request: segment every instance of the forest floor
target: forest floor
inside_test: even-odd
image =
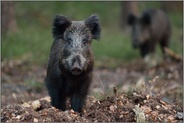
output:
[[[49,122],[53,121],[57,122],[61,121],[70,122],[76,121],[81,122],[98,122],[102,121],[109,122],[115,121],[120,122],[146,122],[176,122],[178,121],[183,122],[183,62],[167,62],[154,67],[148,67],[140,60],[134,61],[121,65],[116,68],[97,67],[94,71],[93,82],[91,86],[90,93],[87,98],[86,103],[81,114],[79,114],[70,109],[70,104],[67,103],[68,109],[63,112],[51,106],[47,91],[43,82],[46,74],[46,66],[33,66],[26,62],[21,60],[9,61],[3,60],[1,67],[1,122],[27,122],[25,121],[33,122]]]

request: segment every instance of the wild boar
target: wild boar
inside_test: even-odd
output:
[[[147,9],[149,10],[145,10],[140,16],[136,16],[132,14],[129,15],[128,19],[128,23],[132,28],[132,46],[135,48],[139,48],[141,56],[144,57],[148,54],[150,53],[154,53],[156,44],[159,43],[162,51],[164,55],[164,57],[166,56],[164,51],[164,47],[168,47],[171,34],[171,26],[169,20],[167,16],[162,10],[156,9]]]
[[[57,15],[54,20],[53,25],[53,33],[54,41],[51,48],[50,53],[47,70],[47,74],[45,79],[45,83],[49,94],[51,98],[51,104],[55,107],[62,110],[66,110],[66,98],[69,97],[70,99],[71,107],[74,111],[81,112],[82,108],[85,103],[86,96],[87,96],[90,85],[92,81],[92,76],[94,61],[93,53],[91,48],[92,40],[95,39],[97,40],[100,39],[101,29],[100,23],[99,16],[94,14],[85,20],[81,21],[73,21],[68,17],[61,15]]]

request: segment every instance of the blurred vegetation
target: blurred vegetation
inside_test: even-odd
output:
[[[2,58],[11,59],[18,59],[23,55],[28,54],[31,56],[28,61],[38,64],[43,65],[47,64],[47,61],[51,45],[53,41],[51,32],[52,26],[52,21],[56,14],[62,14],[68,16],[73,20],[82,20],[88,17],[92,14],[95,13],[99,14],[101,20],[102,30],[102,34],[100,42],[94,41],[93,45],[93,49],[97,65],[106,63],[112,65],[122,63],[122,61],[127,62],[134,59],[140,58],[139,51],[132,48],[131,43],[131,39],[129,31],[123,31],[120,27],[121,6],[120,2],[108,2],[15,2],[15,7],[18,30],[16,33],[9,33],[5,35],[2,35]],[[170,46],[172,50],[181,55],[183,46],[182,38],[183,32],[183,20],[182,13],[176,12],[170,12],[168,13],[172,26],[172,36]],[[139,10],[140,12],[147,8],[160,8],[160,2],[139,2]]]

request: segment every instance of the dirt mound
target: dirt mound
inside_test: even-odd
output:
[[[183,122],[183,101],[182,103],[183,95],[183,62],[174,62],[166,63],[153,67],[147,67],[140,61],[131,62],[113,69],[105,68],[95,69],[93,82],[91,88],[91,93],[86,101],[86,105],[83,109],[83,113],[79,114],[70,109],[70,104],[68,103],[68,107],[66,111],[61,111],[51,106],[49,97],[40,99],[48,94],[43,82],[46,73],[45,69],[46,67],[33,66],[29,65],[25,62],[13,61],[4,61],[1,66],[2,70],[2,83],[1,87],[2,91],[1,100],[1,104],[2,108],[1,113],[1,122],[8,122],[57,122],[61,121],[68,122],[98,122],[102,121],[109,122],[137,122],[178,122],[176,121]],[[125,93],[116,93],[116,91],[120,91]],[[113,91],[113,87],[115,87],[114,94]]]
[[[177,106],[168,104],[161,100],[155,97],[151,97],[150,95],[143,94],[136,92],[129,94],[115,94],[111,97],[105,96],[105,98],[101,100],[96,100],[92,97],[88,97],[82,114],[77,113],[70,109],[70,106],[68,102],[68,110],[64,111],[64,112],[59,110],[55,108],[50,105],[50,98],[48,97],[38,100],[31,102],[22,102],[22,104],[15,104],[6,106],[5,108],[1,110],[1,121],[4,122],[103,122],[101,121],[110,122],[148,122],[174,122],[183,121],[183,112],[182,108],[178,108]]]

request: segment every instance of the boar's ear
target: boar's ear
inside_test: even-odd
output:
[[[97,40],[100,39],[101,31],[100,23],[99,16],[96,14],[91,15],[89,18],[88,17],[85,21],[86,26],[90,29],[92,36],[92,38]]]
[[[151,19],[150,15],[146,14],[143,14],[141,18],[141,23],[144,25],[150,25],[151,23]]]
[[[56,16],[53,22],[53,27],[52,31],[54,39],[55,38],[63,38],[63,33],[65,32],[66,28],[70,26],[72,22],[71,21],[69,18],[62,15],[56,15]]]
[[[129,25],[135,24],[134,23],[136,20],[136,16],[132,14],[129,14],[127,22],[128,26]]]

